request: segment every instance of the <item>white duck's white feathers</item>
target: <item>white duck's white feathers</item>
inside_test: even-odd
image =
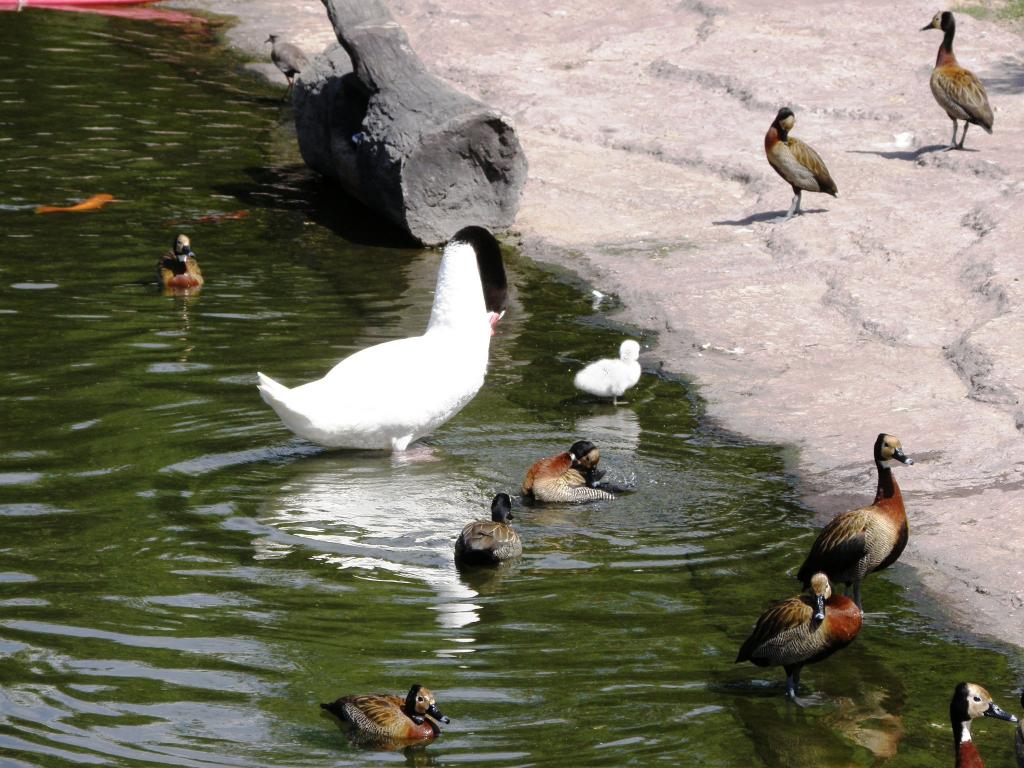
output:
[[[474,248],[467,243],[454,241],[446,247],[439,270],[434,302],[426,332],[421,336],[395,340],[364,349],[339,362],[323,378],[291,389],[258,372],[259,390],[264,401],[271,406],[289,429],[301,436],[327,447],[402,451],[413,441],[428,434],[450,419],[472,399],[483,384],[487,366],[491,329]]]
[[[601,359],[588,365],[575,375],[574,384],[576,388],[593,395],[603,397],[611,397],[615,400],[637,383],[641,374],[641,367],[638,361],[640,346],[635,340],[624,340],[620,346],[620,356],[616,359]]]

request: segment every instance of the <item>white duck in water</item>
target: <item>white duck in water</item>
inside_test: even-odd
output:
[[[613,405],[618,405],[618,399],[628,389],[637,383],[641,374],[641,367],[638,361],[640,346],[635,340],[624,340],[620,346],[619,359],[601,359],[588,365],[576,374],[574,384],[576,388],[593,395],[601,397],[613,397]]]
[[[473,226],[460,230],[445,247],[438,274],[434,300],[427,328],[422,336],[395,340],[366,348],[341,361],[321,379],[290,389],[259,372],[259,391],[264,401],[271,406],[289,429],[301,436],[326,447],[402,451],[413,441],[428,434],[457,414],[475,395],[484,382],[493,327],[504,313],[507,300],[507,283],[498,241],[485,228]]]

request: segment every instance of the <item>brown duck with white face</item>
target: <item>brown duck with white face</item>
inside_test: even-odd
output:
[[[931,74],[930,85],[933,95],[953,123],[953,131],[951,143],[947,150],[962,149],[969,124],[980,125],[987,133],[992,134],[994,118],[985,89],[980,80],[970,71],[960,66],[953,52],[953,44],[956,28],[954,16],[950,11],[935,13],[931,22],[920,30],[941,29],[945,34],[939,48],[935,65]],[[964,121],[963,133],[958,143],[956,137],[958,120]]]
[[[492,565],[518,557],[522,554],[522,543],[518,534],[507,522],[513,518],[511,510],[511,500],[507,493],[499,493],[493,499],[491,509],[491,521],[481,521],[470,523],[464,527],[455,543],[455,559],[457,564],[474,565]]]
[[[980,717],[991,717],[1012,722],[1017,722],[1016,716],[1007,713],[995,704],[990,694],[982,687],[973,683],[962,682],[956,686],[949,708],[951,725],[953,731],[956,768],[984,768],[980,755],[971,738],[970,726],[973,719]]]
[[[825,572],[832,581],[853,585],[853,598],[858,607],[862,607],[860,585],[867,574],[886,568],[898,559],[908,542],[909,529],[901,492],[893,474],[892,467],[897,463],[912,465],[914,461],[903,452],[901,441],[894,436],[883,433],[878,435],[874,448],[874,457],[878,477],[875,500],[871,505],[837,515],[822,529],[797,575],[806,587],[814,573]]]
[[[862,612],[849,598],[832,594],[831,586],[825,573],[817,573],[812,576],[808,592],[776,603],[760,616],[751,634],[741,647],[735,662],[749,661],[759,666],[783,665],[786,675],[787,697],[798,703],[796,693],[803,665],[824,659],[852,642],[860,631],[862,620]]]
[[[802,191],[821,192],[837,197],[838,190],[819,154],[806,143],[789,134],[795,124],[795,117],[791,109],[785,107],[780,109],[767,132],[764,141],[767,158],[770,164],[783,179],[791,185],[794,195],[790,208],[782,220],[787,220],[800,211]]]
[[[166,254],[158,264],[158,277],[162,286],[169,289],[197,289],[203,285],[204,280],[200,269],[190,245],[190,240],[185,234],[179,234],[176,238],[171,252]]]
[[[353,739],[362,742],[413,742],[431,740],[441,733],[441,725],[451,722],[437,707],[434,696],[427,688],[417,684],[412,686],[406,697],[380,694],[348,696],[319,705],[349,726]]]
[[[590,441],[582,440],[573,444],[568,451],[535,462],[528,471],[521,490],[524,497],[541,502],[567,502],[572,503],[615,498],[613,494],[596,486],[602,474],[596,469],[600,458],[600,451]]]

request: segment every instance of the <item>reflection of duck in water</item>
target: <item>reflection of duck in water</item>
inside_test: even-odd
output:
[[[491,521],[480,521],[471,523],[464,527],[455,543],[455,559],[458,564],[473,565],[494,565],[504,561],[518,557],[522,554],[522,543],[518,534],[507,522],[512,519],[510,496],[504,493],[499,493],[493,499],[491,509]]]
[[[759,666],[783,665],[786,673],[787,697],[798,704],[796,693],[803,665],[822,660],[852,642],[860,631],[862,620],[861,611],[848,597],[833,594],[826,574],[818,573],[812,577],[809,593],[778,602],[761,615],[753,631],[739,651],[736,662],[749,661]]]
[[[366,348],[337,363],[323,378],[294,388],[286,387],[258,372],[260,394],[290,430],[307,439],[327,447],[401,451],[418,438],[428,435],[459,412],[476,394],[485,379],[492,328],[504,312],[507,301],[507,283],[498,240],[482,227],[467,227],[459,231],[446,246],[438,273],[433,306],[426,331],[420,336],[398,339]]]
[[[522,494],[526,498],[542,502],[567,502],[574,503],[604,499],[615,499],[614,495],[600,486],[600,480],[604,473],[597,470],[601,452],[589,441],[582,440],[573,444],[568,451],[538,461],[532,465],[528,471],[522,487]]]
[[[972,720],[979,717],[991,717],[1017,723],[1017,717],[1007,713],[995,704],[987,690],[976,684],[961,682],[956,687],[949,707],[950,719],[954,738],[955,764],[956,768],[984,768],[980,755],[971,738],[970,728]]]
[[[358,695],[342,697],[333,702],[321,704],[321,708],[336,716],[348,726],[353,741],[365,744],[382,744],[398,748],[409,743],[431,740],[441,733],[441,724],[451,722],[437,707],[434,696],[427,688],[417,684],[412,686],[405,699],[399,696],[379,694],[375,695]]]
[[[158,275],[161,285],[165,288],[175,290],[199,289],[204,283],[201,271],[190,246],[190,240],[185,234],[179,234],[174,242],[172,251],[164,256],[158,264]]]

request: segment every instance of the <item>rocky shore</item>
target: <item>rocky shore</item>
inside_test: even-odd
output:
[[[963,152],[937,152],[949,141],[951,123],[933,99],[927,82],[942,35],[919,31],[937,9],[928,3],[863,2],[852,7],[801,0],[772,6],[750,0],[641,1],[627,6],[602,0],[555,3],[532,0],[505,6],[473,0],[394,0],[392,12],[431,71],[513,118],[531,168],[516,226],[528,257],[568,267],[625,302],[623,319],[661,332],[650,358],[697,381],[712,419],[751,438],[797,446],[794,468],[809,503],[824,519],[839,510],[870,502],[875,487],[871,448],[878,431],[897,434],[917,464],[898,472],[911,522],[911,542],[895,575],[912,566],[931,594],[923,598],[973,634],[1022,645],[1024,616],[1024,273],[1024,47],[1019,33],[958,13],[957,56],[985,82],[996,116],[993,136],[972,127]],[[262,42],[272,30],[316,53],[334,39],[322,5],[314,0],[183,0],[175,4],[239,17],[228,41],[263,61],[268,49]],[[839,187],[839,198],[804,194],[804,214],[784,224],[772,221],[788,208],[792,192],[765,162],[762,138],[780,106],[794,109],[797,135],[820,151]],[[277,79],[270,63],[257,66]]]

